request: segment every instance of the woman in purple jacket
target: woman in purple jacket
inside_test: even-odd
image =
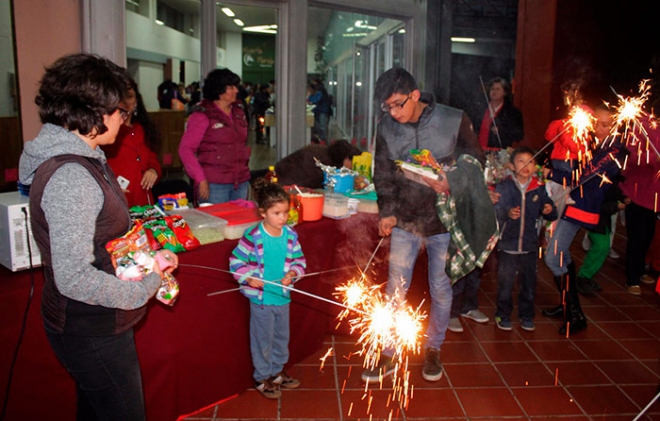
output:
[[[202,101],[194,107],[194,111],[188,119],[187,128],[182,138],[179,148],[179,154],[187,174],[193,180],[198,201],[203,202],[218,203],[247,198],[250,174],[248,165],[251,151],[247,144],[248,127],[245,112],[237,98],[240,77],[227,69],[217,69],[210,72],[204,81]]]

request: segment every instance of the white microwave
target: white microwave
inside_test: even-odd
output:
[[[33,237],[29,220],[29,198],[16,191],[14,192],[0,193],[0,264],[14,272],[30,268],[30,264],[34,267],[41,265],[41,259],[38,247]]]

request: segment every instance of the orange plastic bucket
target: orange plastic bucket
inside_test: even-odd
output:
[[[324,205],[324,195],[316,193],[305,193],[297,195],[301,205],[302,211],[302,221],[316,221],[321,219]]]

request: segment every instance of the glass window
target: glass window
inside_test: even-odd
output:
[[[394,65],[404,66],[404,49],[405,31],[400,31],[404,22],[377,16],[320,8],[310,7],[308,27],[309,37],[323,40],[323,44],[309,42],[308,57],[308,74],[310,78],[321,78],[333,99],[333,114],[328,127],[328,139],[343,138],[353,141],[365,150],[373,131],[373,120],[378,111],[373,106],[373,84],[380,74]]]

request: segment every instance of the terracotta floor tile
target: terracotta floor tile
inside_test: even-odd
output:
[[[598,294],[610,305],[614,307],[640,305],[644,303],[639,296],[633,295],[622,289],[622,292],[615,292],[611,293],[603,291]]]
[[[582,415],[583,411],[573,402],[573,400],[562,387],[529,387],[525,388],[517,388],[513,389],[514,394],[527,414],[531,416],[538,415]]]
[[[626,306],[622,306],[618,307],[618,310],[627,315],[630,320],[637,321],[655,321],[660,320],[660,309],[658,306],[658,299],[656,294],[654,301],[651,306],[647,305]]]
[[[597,306],[589,307],[586,311],[587,316],[591,320],[599,322],[604,321],[630,321],[630,317],[625,313],[618,308],[607,305],[601,305]]]
[[[424,418],[430,420],[442,418],[448,418],[464,416],[464,413],[453,391],[448,388],[443,390],[415,390],[412,400],[410,402],[406,411],[406,417],[411,417]]]
[[[528,363],[497,363],[495,368],[499,371],[509,387],[538,386],[550,386],[554,385],[554,373],[552,373],[540,362],[530,362]]]
[[[528,344],[539,358],[544,361],[566,361],[585,360],[586,358],[573,341],[562,338],[557,341],[540,341],[528,342]]]
[[[536,361],[537,357],[530,350],[525,343],[521,342],[501,343],[503,342],[489,342],[482,344],[487,356],[494,362],[511,361]]]
[[[481,342],[494,341],[505,341],[510,342],[521,341],[522,337],[517,331],[505,332],[497,328],[493,320],[488,323],[475,325],[471,330],[472,333],[477,340]]]
[[[476,341],[472,341],[468,342],[455,342],[443,344],[441,350],[441,358],[443,363],[462,363],[468,361],[476,363],[483,362],[488,362],[488,359],[479,345]]]
[[[491,364],[444,364],[445,373],[448,377],[452,386],[456,388],[463,387],[504,387],[505,385],[500,375]]]
[[[621,387],[631,400],[632,399],[642,409],[648,405],[660,391],[658,389],[658,385],[623,385]],[[657,400],[647,411],[645,415],[653,415],[655,419],[660,419],[660,400]]]
[[[614,383],[619,385],[626,384],[650,384],[657,385],[660,381],[658,374],[651,372],[647,367],[636,361],[604,361],[602,362],[596,362],[596,364]]]
[[[640,327],[636,323],[628,321],[630,322],[600,322],[599,327],[603,329],[607,333],[613,337],[619,339],[648,339],[654,337],[649,332]]]
[[[513,397],[509,389],[505,388],[475,388],[473,389],[456,389],[459,400],[469,417],[496,416],[504,417],[507,416],[517,416],[524,415],[520,407]]]
[[[619,343],[636,357],[642,360],[656,360],[660,359],[660,339],[651,339],[629,340],[625,340],[620,340]]]
[[[576,346],[587,355],[588,358],[595,361],[598,360],[628,360],[633,359],[632,355],[624,348],[610,340],[604,340],[602,341],[599,340],[595,341],[575,341]]]
[[[342,414],[345,420],[350,420],[387,419],[392,414],[394,420],[394,416],[401,417],[400,403],[392,400],[392,390],[371,390],[365,393],[358,391],[348,391],[341,395]]]
[[[608,385],[612,383],[604,373],[593,363],[589,361],[582,361],[580,362],[555,362],[547,363],[548,367],[552,369],[559,383],[565,386],[574,385]]]
[[[277,415],[278,400],[267,399],[254,389],[248,389],[242,393],[236,398],[228,401],[217,406],[217,416],[223,418],[230,418],[234,417],[239,418],[245,417],[248,413],[253,418],[275,418]]]
[[[569,386],[568,391],[573,397],[578,405],[587,413],[591,415],[607,415],[611,414],[632,415],[637,414],[639,411],[634,403],[615,386]],[[593,418],[598,419],[598,417]]]
[[[643,328],[650,332],[654,337],[660,339],[660,320],[655,320],[657,321],[644,321],[638,322],[638,325]]]
[[[296,391],[283,390],[281,400],[281,418],[299,418],[310,417],[327,418],[332,419],[333,417],[338,418],[340,413],[337,392],[334,390],[327,391],[321,390],[294,390]]]

